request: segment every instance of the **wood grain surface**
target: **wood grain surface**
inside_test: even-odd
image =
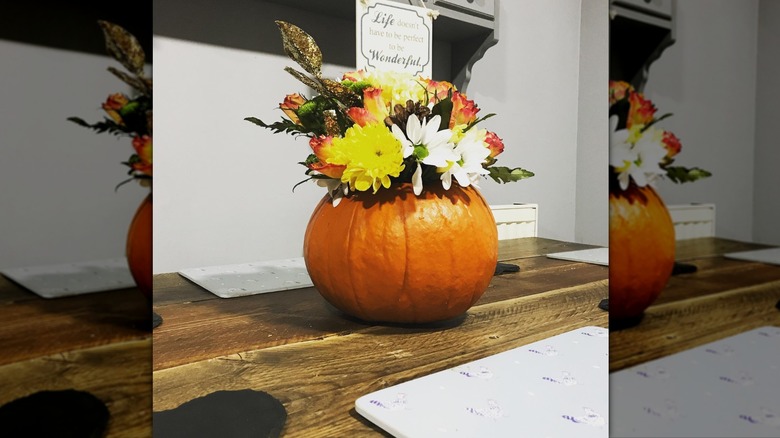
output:
[[[20,361],[0,366],[0,405],[21,397],[40,391],[74,389],[90,392],[106,404],[110,415],[106,437],[151,437],[151,338],[147,339],[113,343],[109,345],[72,351]]]
[[[780,297],[780,266],[728,259],[721,256],[726,253],[759,249],[769,246],[714,238],[677,241],[677,259],[696,266],[698,272],[673,276],[655,303],[649,307],[639,325],[627,329],[610,331],[610,371],[616,371],[679,352],[766,325],[780,326],[780,311],[776,307]]]
[[[163,324],[154,330],[154,369],[158,370],[206,359],[251,350],[349,333],[363,329],[372,325],[345,316],[329,305],[314,288],[301,289],[229,299],[221,299],[175,274],[164,274],[155,277],[155,311],[163,317]],[[488,289],[477,305],[574,286],[607,278],[607,267],[551,259],[538,255],[557,251],[590,248],[588,246],[535,238],[508,240],[499,249],[500,258],[520,266],[521,271],[494,277]],[[505,253],[525,258],[507,259]],[[605,288],[601,299],[608,295]],[[168,295],[176,297],[175,302]]]
[[[313,288],[222,300],[174,274],[156,275],[154,310],[165,318],[163,324],[154,331],[154,411],[172,409],[187,401],[218,390],[252,389],[266,391],[284,404],[289,416],[283,433],[285,437],[381,436],[386,434],[354,412],[354,401],[363,394],[589,325],[607,326],[608,314],[596,306],[608,294],[607,267],[546,258],[543,254],[593,247],[545,239],[529,238],[500,242],[499,259],[520,266],[520,272],[495,276],[484,296],[462,317],[443,323],[413,326],[369,324],[346,317],[329,306]]]
[[[137,289],[127,289],[52,299],[44,299],[12,283],[0,275],[0,352],[0,365],[67,351],[150,337],[151,315],[149,304]]]
[[[106,403],[109,411],[108,437],[151,437],[151,305],[140,292],[134,288],[52,299],[45,299],[0,276],[0,405],[20,397],[44,390],[78,389],[90,392]]]
[[[416,327],[372,326],[346,334],[297,342],[214,358],[154,372],[154,411],[171,409],[189,400],[219,390],[252,389],[265,391],[279,399],[289,412],[283,436],[329,437],[336,436],[377,436],[377,430],[354,413],[354,401],[365,393],[491,355],[588,325],[607,326],[607,313],[596,307],[606,292],[607,282],[603,279],[566,288],[474,306],[462,322],[455,326],[422,328]]]

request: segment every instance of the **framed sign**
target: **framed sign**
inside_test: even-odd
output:
[[[432,73],[432,18],[427,9],[385,0],[356,0],[356,69],[373,70],[377,69],[403,72],[430,77]]]

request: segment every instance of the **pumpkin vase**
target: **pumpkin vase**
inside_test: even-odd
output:
[[[614,320],[616,326],[635,324],[640,320],[645,311],[657,298],[666,285],[673,269],[675,252],[675,234],[672,221],[665,205],[654,189],[650,186],[640,187],[631,182],[627,190],[611,189],[609,200],[609,261],[609,308],[611,324]]]
[[[150,193],[141,204],[137,210],[131,222],[128,232],[126,246],[126,256],[131,274],[139,289],[151,304],[152,297],[152,194]]]
[[[316,288],[328,302],[346,314],[370,322],[409,323],[425,323],[446,320],[463,314],[481,297],[488,287],[496,267],[498,243],[496,224],[489,206],[477,189],[472,187],[462,188],[455,183],[448,191],[441,188],[428,188],[419,196],[414,195],[412,185],[407,183],[380,190],[376,193],[358,192],[344,198],[335,207],[327,194],[319,203],[312,214],[304,237],[304,257],[309,274]]]

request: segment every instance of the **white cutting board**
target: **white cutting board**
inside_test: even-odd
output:
[[[5,276],[43,298],[56,298],[119,289],[135,287],[135,283],[130,272],[125,258],[108,259],[71,263],[13,268],[7,268],[0,271]]]
[[[771,264],[780,265],[780,248],[767,248],[769,249],[754,250],[750,251],[736,252],[724,254],[724,257],[735,259]]]
[[[593,248],[590,249],[571,251],[547,254],[547,257],[557,259],[608,266],[609,258],[609,248]]]
[[[608,438],[608,330],[598,327],[584,327],[566,333],[367,394],[359,398],[355,404],[358,413],[396,437],[411,438],[460,437]]]
[[[181,270],[179,274],[199,285],[210,292],[222,298],[231,298],[287,290],[309,287],[313,286],[305,265],[304,258],[296,258],[250,263],[216,266]]]
[[[613,373],[610,377],[611,433],[613,437],[780,437],[780,327],[763,327]]]

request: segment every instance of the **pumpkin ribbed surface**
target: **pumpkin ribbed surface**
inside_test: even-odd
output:
[[[153,216],[152,197],[150,193],[144,200],[137,210],[129,228],[126,246],[126,255],[132,276],[141,292],[142,292],[151,303],[152,298],[152,220]]]
[[[609,288],[610,296],[609,308],[610,318],[621,319],[638,317],[654,302],[668,282],[674,265],[675,243],[674,227],[667,209],[655,190],[649,186],[639,187],[632,184],[624,191],[612,190],[610,194]]]
[[[357,193],[344,199],[334,208],[329,196],[325,196],[315,209],[309,222],[304,239],[304,257],[312,282],[325,299],[343,312],[367,321],[406,323],[421,323],[445,320],[462,314],[478,300],[488,287],[496,266],[498,241],[495,221],[488,205],[476,188],[462,188],[455,184],[447,191],[440,188],[426,189],[418,198],[409,183],[372,193]]]

